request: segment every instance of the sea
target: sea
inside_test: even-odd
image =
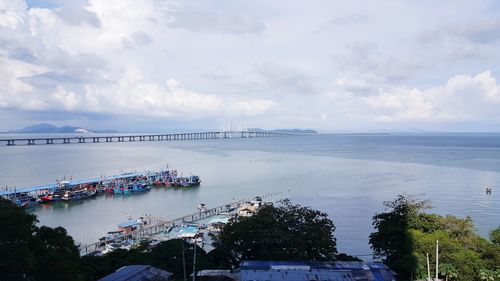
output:
[[[376,213],[384,211],[383,201],[395,199],[400,193],[431,201],[434,207],[428,211],[443,215],[450,214],[461,217],[472,216],[477,232],[487,238],[490,230],[500,225],[500,134],[458,133],[439,134],[421,133],[416,134],[322,134],[307,136],[216,139],[209,140],[160,141],[71,144],[64,145],[0,146],[0,188],[21,188],[53,183],[62,179],[86,179],[119,174],[123,172],[157,170],[164,168],[176,169],[186,175],[196,174],[203,180],[200,187],[187,189],[153,188],[150,192],[131,196],[102,196],[80,201],[41,205],[27,210],[38,216],[39,224],[52,227],[63,226],[79,243],[92,243],[109,231],[117,229],[117,225],[131,217],[150,215],[171,219],[195,212],[198,205],[203,202],[209,207],[269,193],[279,193],[275,199],[290,199],[292,203],[310,207],[326,213],[336,226],[334,234],[339,251],[370,260],[372,251],[368,242],[369,234],[373,231],[372,218]],[[492,187],[492,195],[486,195],[485,188]]]

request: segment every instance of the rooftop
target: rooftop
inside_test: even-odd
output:
[[[128,265],[130,266],[125,266],[117,270],[113,273],[102,278],[98,281],[135,281],[158,280],[168,280],[172,275],[172,273],[159,269],[149,265]]]
[[[294,280],[299,281],[324,280],[347,281],[363,280],[364,281],[391,281],[395,280],[395,274],[385,264],[374,262],[315,262],[293,261],[243,261],[240,267],[242,281],[279,280]]]

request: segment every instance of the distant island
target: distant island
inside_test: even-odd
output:
[[[45,123],[41,123],[16,130],[12,130],[1,133],[27,134],[46,133],[83,133],[81,134],[88,133],[116,133],[119,131],[113,130],[92,130],[80,127],[68,126],[57,127],[51,124]]]
[[[266,130],[258,128],[250,128],[247,130],[254,132],[265,132],[284,133],[294,133],[298,134],[305,133],[315,134],[319,133],[315,130],[309,129],[280,129]]]

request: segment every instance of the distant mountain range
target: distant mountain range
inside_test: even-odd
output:
[[[65,133],[119,133],[115,130],[97,130],[89,129],[81,127],[69,126],[68,125],[60,127],[55,126],[51,124],[45,123],[33,125],[21,129],[5,131],[0,133],[23,134],[32,134]],[[280,129],[266,130],[258,128],[252,128],[248,131],[261,132],[289,133],[304,133],[317,134],[318,132],[314,130],[306,129]]]
[[[315,130],[309,129],[280,129],[266,130],[258,128],[250,128],[247,130],[251,131],[260,132],[265,132],[284,133],[308,133],[315,134],[319,133]]]
[[[51,124],[46,123],[42,123],[15,130],[11,130],[2,133],[34,133],[32,134],[39,133],[117,133],[117,130],[92,130],[80,127],[66,126],[58,127]]]

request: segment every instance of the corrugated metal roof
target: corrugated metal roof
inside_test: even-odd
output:
[[[142,222],[134,221],[129,221],[125,222],[118,224],[119,227],[124,228],[135,226],[138,226],[143,224]]]
[[[151,280],[155,280],[154,278],[158,278],[166,279],[170,277],[172,273],[154,267],[149,265],[130,265],[121,268],[111,274],[99,279],[99,281],[134,281]]]
[[[373,262],[315,262],[293,261],[243,261],[240,266],[242,281],[254,281],[295,280],[300,281],[323,280],[348,281],[360,280],[369,281],[391,281],[395,280],[394,274],[385,264]]]

